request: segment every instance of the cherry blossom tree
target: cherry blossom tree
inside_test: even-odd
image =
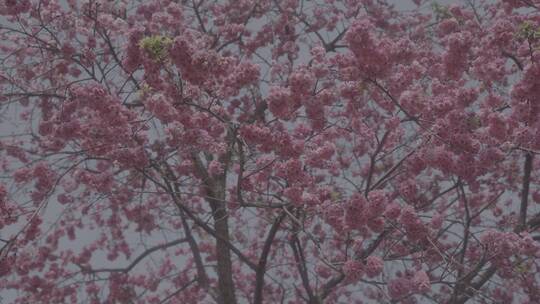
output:
[[[0,0],[0,175],[0,296],[10,303],[255,303],[537,303],[540,298],[540,173],[540,72],[540,0],[463,0],[447,4],[421,0],[390,2],[382,0]]]

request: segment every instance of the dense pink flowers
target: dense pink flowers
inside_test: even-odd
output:
[[[268,99],[268,105],[269,109],[272,113],[274,115],[278,118],[283,119],[288,119],[291,114],[292,110],[292,104],[294,104],[293,97],[292,98],[291,93],[288,89],[281,87],[272,87],[269,92]]]
[[[345,0],[102,1],[0,0],[0,292],[8,303],[234,303],[467,303],[492,301],[535,303],[540,296],[537,261],[540,257],[540,173],[540,56],[540,1],[532,0],[455,1],[449,5],[427,1]]]
[[[391,280],[388,284],[388,292],[389,296],[393,299],[397,299],[405,297],[410,293],[412,286],[411,282],[407,279],[403,277],[402,277]]]
[[[430,279],[425,271],[417,271],[414,275],[412,279],[412,283],[416,291],[421,293],[430,291],[431,289]]]
[[[371,256],[366,259],[365,271],[368,277],[375,277],[382,273],[383,267],[384,266],[383,261],[380,257]]]
[[[351,260],[347,260],[343,266],[343,271],[348,280],[353,281],[353,282],[359,280],[363,275],[364,270],[362,269],[364,268],[361,262],[359,261]]]

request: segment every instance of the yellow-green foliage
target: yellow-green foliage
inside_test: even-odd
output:
[[[518,34],[520,37],[528,39],[536,39],[540,38],[540,28],[536,26],[531,22],[530,21],[526,21],[521,24],[519,29]]]
[[[441,20],[451,18],[452,16],[452,14],[450,12],[448,7],[435,2],[432,3],[432,8],[435,14],[437,20]]]
[[[336,191],[332,191],[330,194],[332,201],[337,201],[341,199],[341,193],[340,193]]]
[[[142,85],[139,91],[138,92],[139,98],[144,98],[144,97],[149,95],[152,91],[152,87],[151,87],[147,84],[142,84]]]
[[[152,59],[160,61],[164,60],[167,56],[169,47],[172,45],[173,41],[171,38],[165,36],[157,35],[146,37],[140,40],[139,45],[141,49],[147,52]]]
[[[473,130],[477,129],[482,126],[482,122],[479,116],[473,115],[474,116],[470,116],[467,120],[467,123],[470,129]]]
[[[525,260],[519,257],[516,257],[516,261],[514,266],[514,270],[519,273],[521,274],[525,274],[530,272],[532,266],[532,262],[529,260]]]

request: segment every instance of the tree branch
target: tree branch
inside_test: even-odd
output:
[[[105,268],[85,270],[91,273],[108,272],[120,272],[127,273],[133,269],[139,262],[149,255],[156,251],[162,250],[170,247],[175,246],[188,241],[188,238],[182,238],[171,242],[155,246],[148,249],[141,254],[126,267],[122,268]]]
[[[264,245],[262,251],[257,267],[256,274],[256,279],[254,297],[253,304],[263,304],[263,297],[264,277],[266,270],[267,259],[276,234],[279,229],[281,223],[285,216],[283,211],[274,222],[270,229]]]

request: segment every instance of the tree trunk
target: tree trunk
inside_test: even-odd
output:
[[[236,304],[235,288],[233,279],[232,264],[230,252],[229,248],[227,244],[230,240],[228,222],[228,215],[224,201],[225,195],[225,187],[220,187],[209,200],[213,213],[214,225],[215,231],[220,236],[216,240],[216,248],[217,270],[220,295],[220,299],[223,304]]]

